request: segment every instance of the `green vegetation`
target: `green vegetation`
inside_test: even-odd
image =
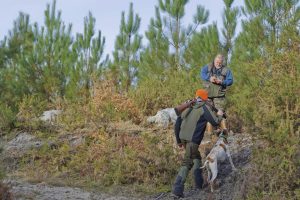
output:
[[[174,138],[170,131],[160,131],[144,128],[134,130],[118,128],[118,124],[130,121],[131,126],[142,125],[146,116],[154,114],[159,109],[173,106],[192,97],[196,89],[202,87],[199,75],[200,66],[211,62],[217,53],[223,52],[234,75],[234,85],[230,88],[228,109],[234,130],[241,127],[256,137],[251,163],[252,167],[247,176],[246,198],[251,199],[300,199],[299,163],[300,141],[299,117],[300,109],[299,75],[300,65],[300,34],[299,29],[300,9],[298,0],[245,0],[242,8],[233,7],[233,0],[225,0],[222,35],[216,24],[206,24],[209,16],[205,8],[199,5],[192,24],[183,27],[180,20],[185,16],[185,7],[188,1],[180,0],[168,1],[160,0],[157,6],[153,9],[155,17],[150,20],[146,36],[149,45],[143,47],[139,26],[142,19],[133,10],[135,4],[131,4],[126,19],[124,11],[121,16],[120,34],[117,36],[113,60],[103,56],[105,40],[100,31],[95,30],[95,19],[91,13],[85,18],[83,34],[79,33],[73,39],[71,25],[66,25],[61,18],[61,11],[56,11],[56,1],[46,7],[44,24],[31,23],[28,14],[20,13],[14,23],[9,35],[0,42],[0,137],[15,129],[28,131],[44,141],[43,148],[25,153],[18,173],[36,180],[52,182],[61,181],[65,184],[97,188],[104,187],[133,185],[136,191],[156,192],[169,190],[179,162],[179,152],[173,147]],[[45,124],[37,119],[46,109],[59,109],[64,110],[54,125]],[[241,33],[235,35],[238,15],[243,16]],[[71,143],[70,138],[85,138],[77,143]]]

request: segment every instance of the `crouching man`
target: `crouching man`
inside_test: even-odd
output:
[[[213,112],[210,104],[207,103],[208,97],[208,91],[201,89],[196,91],[195,99],[185,103],[175,108],[175,111],[178,116],[175,125],[175,134],[177,143],[179,147],[185,149],[185,155],[180,168],[174,184],[172,190],[173,195],[177,197],[183,197],[184,185],[189,171],[192,170],[192,174],[194,179],[194,182],[196,189],[202,188],[203,182],[202,172],[200,168],[201,166],[201,157],[198,148],[203,138],[206,127],[207,122],[209,122],[216,127],[222,121],[223,112],[220,110],[216,113]]]

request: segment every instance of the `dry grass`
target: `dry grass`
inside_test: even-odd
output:
[[[113,121],[127,120],[131,120],[135,123],[140,123],[142,117],[138,107],[133,103],[133,101],[124,94],[121,94],[117,92],[112,82],[113,81],[102,81],[96,84],[94,96],[92,100],[92,104],[94,107],[96,112],[97,112],[101,113],[103,118],[105,117],[108,118],[115,120]]]

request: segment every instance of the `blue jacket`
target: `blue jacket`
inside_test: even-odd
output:
[[[231,70],[228,67],[227,69],[226,76],[225,76],[223,81],[221,85],[224,87],[225,87],[229,86],[233,84],[233,78]],[[200,76],[202,80],[206,81],[210,81],[210,73],[208,69],[208,65],[206,65],[201,68]],[[216,73],[219,77],[221,74],[222,68],[218,69],[216,69]]]

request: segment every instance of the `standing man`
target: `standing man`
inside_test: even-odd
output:
[[[232,85],[233,81],[233,77],[231,71],[228,67],[224,66],[224,57],[222,54],[218,54],[215,58],[213,62],[202,67],[200,75],[201,79],[204,81],[204,85],[208,93],[209,98],[213,101],[214,106],[219,110],[222,110],[224,113],[225,100],[226,88],[231,85]],[[223,129],[227,129],[226,119],[223,119],[221,123],[221,128]],[[208,124],[207,130],[209,134],[213,134],[212,133],[213,128],[211,124]]]
[[[198,189],[202,188],[203,183],[202,170],[200,169],[201,165],[201,158],[200,153],[198,149],[201,142],[203,138],[206,127],[207,122],[209,122],[215,126],[219,124],[222,119],[223,113],[220,109],[217,113],[217,116],[212,110],[211,106],[205,102],[208,100],[208,93],[205,89],[200,89],[196,91],[195,99],[191,101],[185,103],[175,108],[175,111],[178,116],[175,126],[175,134],[177,143],[179,147],[185,149],[185,153],[181,168],[180,168],[174,184],[172,190],[173,195],[177,197],[183,197],[184,185],[189,171],[192,170],[192,174],[194,179],[195,187]]]

